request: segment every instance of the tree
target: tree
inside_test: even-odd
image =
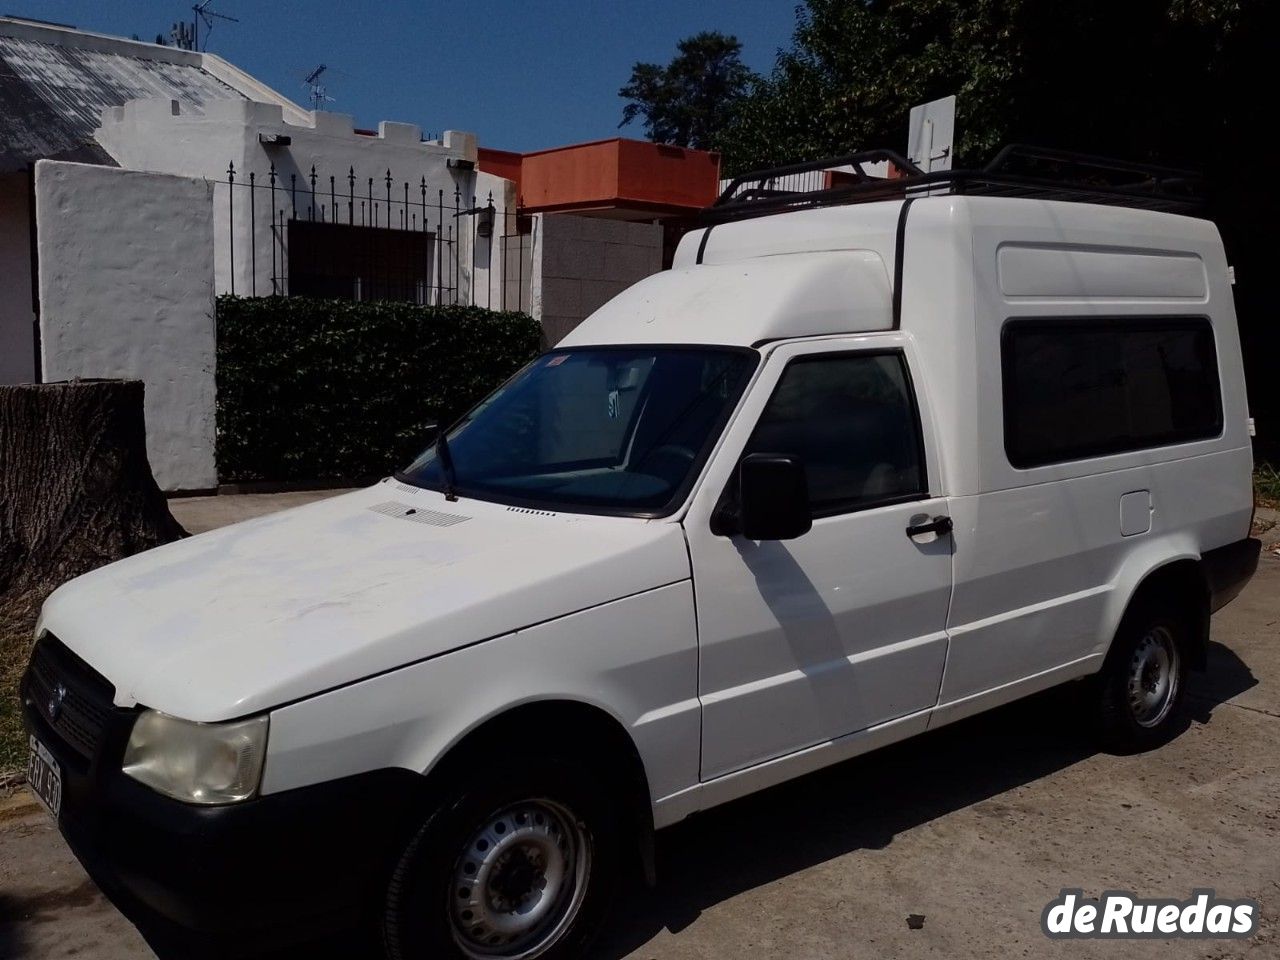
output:
[[[792,48],[781,52],[771,76],[759,82],[739,106],[715,144],[723,152],[726,172],[830,156],[880,145],[905,150],[907,116],[912,105],[953,93],[958,95],[957,128],[963,153],[988,154],[1004,137],[1007,127],[1006,101],[1010,82],[1020,69],[1023,38],[1016,26],[1025,0],[811,0],[799,10]]]
[[[17,762],[22,751],[15,688],[26,661],[38,609],[47,595],[61,583],[111,561],[185,536],[153,479],[146,453],[143,411],[143,384],[139,381],[75,381],[67,383],[0,386],[0,771]]]
[[[957,157],[966,164],[982,164],[1005,142],[1022,141],[1132,158],[1201,165],[1235,132],[1252,129],[1250,84],[1231,78],[1262,63],[1244,48],[1274,34],[1262,21],[1271,0],[1077,0],[1069,4],[1013,0],[810,0],[800,9],[792,47],[780,53],[772,74],[754,86],[717,140],[728,172],[844,153],[876,146],[905,149],[907,119],[911,105],[957,93]]]
[[[747,92],[755,76],[740,60],[742,45],[735,37],[715,32],[703,32],[679,41],[677,54],[668,65],[638,62],[634,64],[629,82],[619,90],[619,95],[628,101],[623,110],[622,127],[642,117],[647,138],[653,141],[705,149],[713,147],[717,136]]]

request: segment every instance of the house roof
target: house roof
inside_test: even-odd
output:
[[[21,168],[41,157],[113,164],[111,157],[94,141],[94,131],[100,126],[103,109],[139,99],[179,100],[184,113],[200,114],[206,104],[216,100],[249,98],[204,68],[202,55],[165,47],[0,18],[0,173]]]

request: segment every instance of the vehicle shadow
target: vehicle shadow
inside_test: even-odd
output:
[[[1205,671],[1192,672],[1188,686],[1187,713],[1195,722],[1208,723],[1214,708],[1226,701],[1256,686],[1259,682],[1253,675],[1247,664],[1230,648],[1212,640],[1208,645]]]
[[[62,911],[87,907],[94,903],[98,896],[96,888],[91,880],[85,877],[80,883],[68,889],[61,889],[44,892],[31,896],[23,896],[0,892],[0,958],[17,958],[33,956],[25,931],[32,923],[46,923],[51,921]]]
[[[22,911],[12,898],[0,893],[0,958],[19,957],[24,955],[24,938],[21,925]]]
[[[625,915],[619,911],[592,954],[600,960],[619,960],[644,945],[663,929],[676,933],[693,922],[703,910],[744,892],[859,849],[884,849],[898,834],[1067,767],[1098,752],[1086,724],[1079,683],[1052,690],[708,811],[658,834],[658,887],[636,892]],[[1224,645],[1213,643],[1210,652],[1210,674],[1193,674],[1191,706],[1184,724],[1210,722],[1215,707],[1258,683],[1245,663]]]

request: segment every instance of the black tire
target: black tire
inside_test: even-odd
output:
[[[579,764],[557,759],[528,758],[489,765],[493,772],[446,789],[446,797],[429,815],[399,861],[389,885],[383,926],[385,951],[392,960],[473,960],[476,956],[557,960],[582,957],[605,917],[616,885],[620,861],[619,804],[611,800],[601,782]],[[499,888],[519,899],[500,903],[536,904],[527,912],[541,909],[538,898],[546,898],[549,919],[520,939],[479,949],[476,942],[502,935],[497,926],[518,915],[495,908],[479,887],[466,887],[464,870],[477,865],[491,883],[483,887],[492,892]],[[544,838],[554,837],[564,866],[571,860],[565,850],[574,849],[574,868],[559,871],[561,877],[574,873],[572,895],[566,898],[564,881],[556,898],[546,896],[547,886],[538,891],[538,864],[557,855],[539,850],[533,830],[536,817]],[[522,831],[526,831],[524,845],[508,846]],[[491,845],[482,837],[476,846],[477,834],[487,830]],[[494,851],[511,850],[505,861]],[[578,873],[585,856],[585,877]],[[552,872],[540,875],[546,885]]]
[[[1192,618],[1171,598],[1139,598],[1124,615],[1103,667],[1090,686],[1099,738],[1103,747],[1112,753],[1129,754],[1145,751],[1166,743],[1185,727],[1184,707],[1192,624]],[[1163,691],[1162,683],[1172,683],[1172,690]]]

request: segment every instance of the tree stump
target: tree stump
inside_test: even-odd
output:
[[[0,599],[32,590],[47,592],[66,580],[117,559],[185,536],[152,475],[146,451],[142,381],[100,381],[0,386]]]
[[[107,563],[185,536],[153,477],[146,452],[142,381],[98,381],[0,386],[0,771],[15,758],[16,714],[13,690],[25,662],[38,608],[50,592],[65,581]]]

